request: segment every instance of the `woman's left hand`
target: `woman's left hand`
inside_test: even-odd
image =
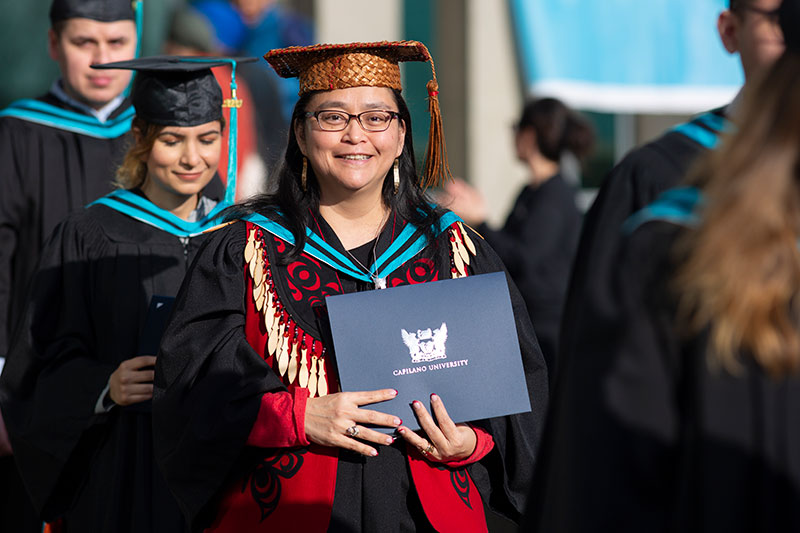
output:
[[[400,426],[398,430],[404,439],[419,450],[428,460],[436,462],[449,462],[462,460],[468,457],[474,452],[477,442],[477,438],[473,429],[467,424],[455,424],[449,416],[440,397],[432,393],[431,398],[432,411],[438,421],[438,426],[431,415],[420,401],[414,401],[412,406],[422,429],[428,438],[419,435],[404,426]]]

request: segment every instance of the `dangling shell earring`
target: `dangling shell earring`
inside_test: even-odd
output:
[[[307,159],[304,155],[303,157],[303,161],[301,177],[301,187],[304,193],[307,191],[307,163],[308,165]]]
[[[400,181],[399,168],[399,159],[396,159],[394,163],[393,170],[393,178],[394,192],[395,196],[398,193]]]

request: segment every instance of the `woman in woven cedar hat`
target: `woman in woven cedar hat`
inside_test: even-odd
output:
[[[297,47],[270,51],[265,57],[282,77],[299,76],[301,88],[283,163],[274,180],[274,191],[241,207],[228,227],[219,230],[191,269],[165,337],[156,373],[154,414],[157,448],[164,473],[194,528],[215,531],[412,531],[416,530],[485,531],[484,501],[514,520],[521,513],[547,400],[546,369],[522,300],[512,283],[512,298],[533,412],[460,425],[452,422],[441,399],[431,396],[432,414],[419,401],[412,404],[423,431],[413,433],[397,418],[362,406],[394,398],[396,390],[340,392],[326,337],[315,312],[326,296],[503,270],[501,262],[481,238],[452,214],[428,202],[423,188],[441,183],[448,175],[433,62],[425,46],[415,41]],[[434,79],[428,84],[432,128],[422,179],[416,173],[409,112],[400,92],[399,61],[430,61]],[[368,428],[368,423],[394,429],[398,439]]]

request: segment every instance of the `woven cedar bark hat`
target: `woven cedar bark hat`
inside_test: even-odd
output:
[[[300,82],[299,96],[314,91],[322,91],[364,86],[383,87],[401,90],[399,61],[414,61],[431,62],[432,79],[427,85],[431,122],[424,169],[420,184],[424,187],[437,186],[452,178],[448,165],[438,97],[438,85],[433,60],[425,45],[416,41],[383,41],[370,43],[322,44],[307,46],[299,46],[270,50],[264,57],[278,74],[285,78],[298,77]]]

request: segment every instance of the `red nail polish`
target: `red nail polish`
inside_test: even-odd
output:
[[[430,396],[431,400],[434,401],[438,400],[439,398],[437,394],[433,393]]]
[[[398,390],[394,389],[393,388],[393,392],[395,396],[399,394]]]

